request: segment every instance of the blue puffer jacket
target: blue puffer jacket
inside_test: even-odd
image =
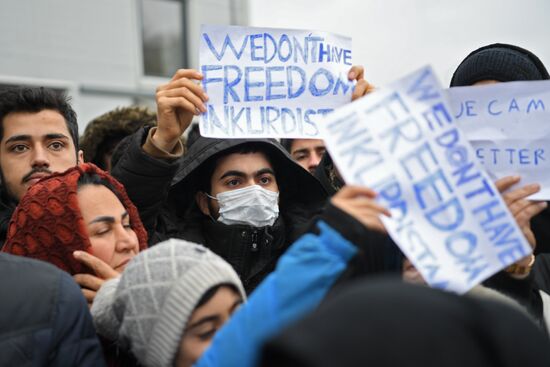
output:
[[[8,254],[0,253],[0,366],[105,366],[100,344],[95,332],[88,306],[79,287],[68,274],[47,263]]]
[[[255,366],[263,343],[270,337],[293,321],[303,316],[315,308],[346,269],[348,263],[357,252],[357,248],[324,222],[319,221],[320,235],[307,234],[294,243],[279,260],[276,270],[265,279],[250,297],[248,302],[241,307],[230,320],[216,335],[211,345],[195,366],[237,366],[242,367]]]

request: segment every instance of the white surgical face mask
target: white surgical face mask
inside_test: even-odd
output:
[[[219,214],[218,221],[228,225],[238,224],[245,225],[250,225],[256,227],[272,226],[279,215],[278,201],[279,193],[267,190],[258,185],[253,185],[244,188],[224,192],[217,194],[216,198],[208,195],[211,198],[218,201],[219,205]]]

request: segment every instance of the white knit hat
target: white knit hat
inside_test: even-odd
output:
[[[239,291],[244,301],[246,295],[238,275],[226,261],[203,246],[181,240],[171,239],[143,251],[130,261],[119,280],[106,282],[97,293],[91,310],[98,333],[112,340],[118,340],[121,346],[128,348],[143,366],[172,366],[179,347],[183,332],[190,317],[204,293],[211,288],[221,284],[234,285]]]

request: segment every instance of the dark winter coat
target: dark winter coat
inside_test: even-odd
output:
[[[16,203],[8,199],[5,199],[6,194],[2,192],[4,192],[3,186],[0,190],[0,198],[0,249],[2,249],[6,239],[10,220],[16,207]]]
[[[539,289],[550,295],[550,254],[539,254],[536,258],[536,260],[532,271],[535,283]]]
[[[343,290],[309,316],[291,326],[266,344],[259,365],[264,367],[279,366],[293,367],[358,366],[410,366],[483,367],[550,366],[550,346],[547,338],[525,314],[509,306],[498,302],[457,295],[429,288],[379,280],[365,280]]]
[[[105,366],[102,351],[92,323],[87,304],[78,286],[68,274],[46,263],[21,257],[0,253],[0,366]]]
[[[341,189],[342,186],[344,186],[344,182],[340,179],[337,173],[337,170],[329,153],[325,152],[321,161],[317,167],[314,173],[315,176],[320,182],[328,194],[332,196]]]
[[[131,199],[139,209],[142,220],[150,235],[150,245],[171,237],[180,238],[203,244],[221,256],[233,266],[242,279],[247,292],[251,292],[262,279],[273,270],[277,260],[291,243],[304,233],[313,217],[319,212],[326,201],[327,195],[318,181],[294,161],[279,143],[273,140],[212,139],[201,137],[193,144],[187,154],[180,160],[169,161],[156,159],[146,154],[141,148],[146,138],[147,130],[143,129],[124,142],[122,148],[125,152],[113,168],[112,174],[124,184]],[[280,216],[273,226],[258,228],[240,225],[228,225],[215,221],[201,213],[195,201],[203,164],[217,154],[247,142],[257,142],[265,147],[275,171],[280,193]]]

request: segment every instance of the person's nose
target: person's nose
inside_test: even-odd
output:
[[[307,165],[308,169],[310,172],[314,172],[321,160],[321,156],[320,156],[316,153],[312,153],[314,154],[311,154]]]
[[[49,168],[50,164],[48,153],[46,149],[40,146],[39,146],[32,150],[34,151],[33,152],[31,166],[34,168]]]
[[[130,228],[127,228],[121,224],[118,224],[116,230],[116,251],[121,252],[130,252],[138,247],[138,241],[134,231]]]

